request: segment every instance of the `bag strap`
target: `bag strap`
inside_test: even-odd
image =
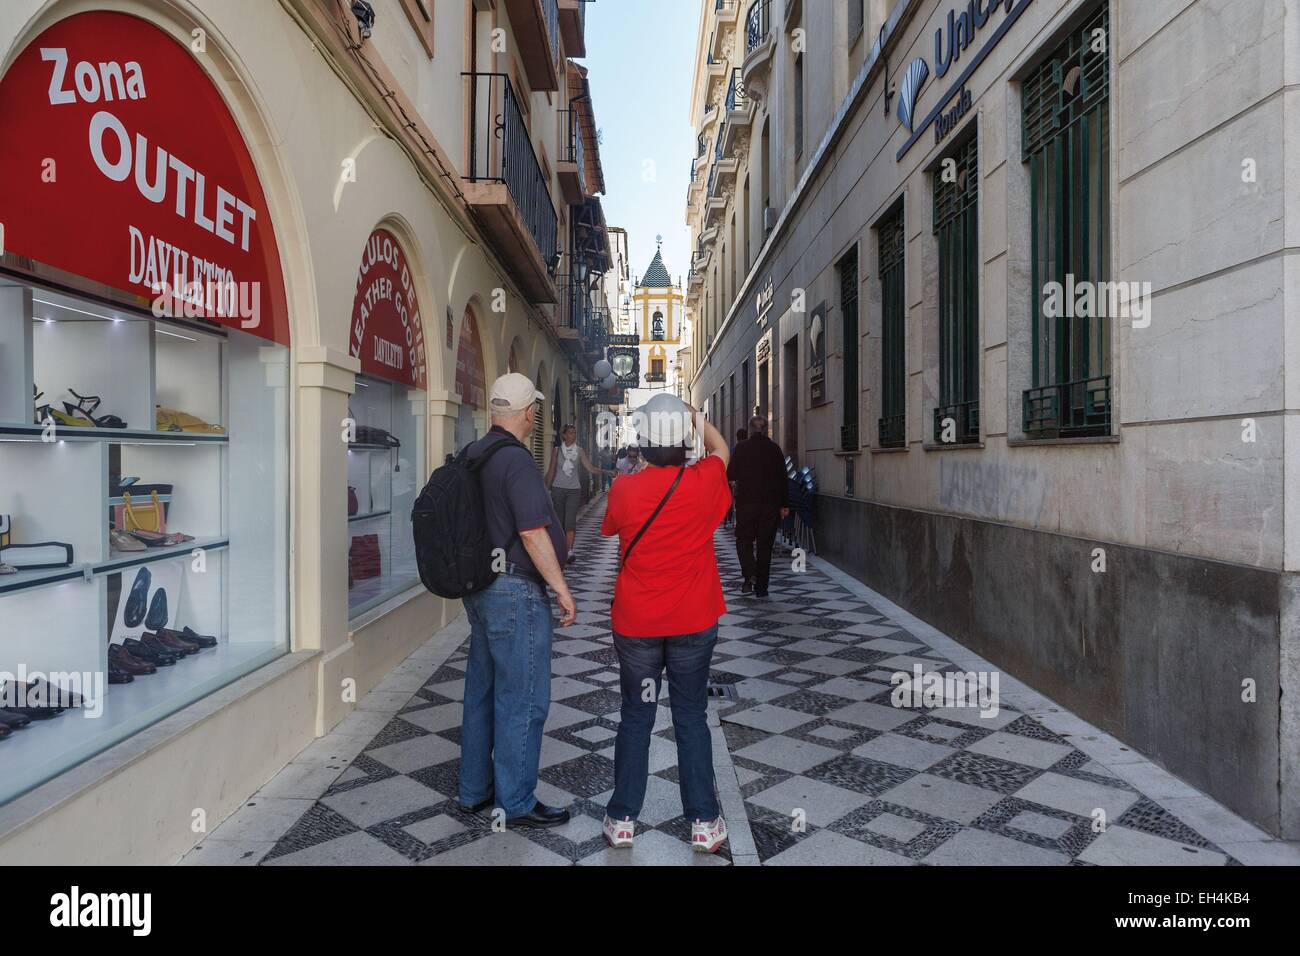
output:
[[[516,447],[522,449],[531,454],[525,445],[512,435],[508,435],[494,443],[487,449],[474,458],[468,459],[468,444],[462,453],[468,460],[471,472],[477,474],[494,454],[506,447]],[[508,556],[509,552],[517,542],[521,540],[521,536],[517,530],[511,534],[502,551]]]
[[[644,524],[629,544],[619,561],[619,571],[624,566],[633,549],[653,522],[674,492],[679,484],[684,473],[686,467],[682,465],[666,493]]]

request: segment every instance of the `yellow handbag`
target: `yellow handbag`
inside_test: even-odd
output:
[[[165,533],[165,513],[156,491],[150,493],[150,503],[143,505],[135,505],[129,492],[123,492],[122,497],[124,502],[122,510],[124,529],[128,533],[136,530],[158,533]]]
[[[220,434],[226,430],[221,425],[213,425],[189,413],[159,405],[156,409],[156,431]]]

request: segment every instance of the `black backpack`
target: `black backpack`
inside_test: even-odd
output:
[[[415,502],[411,516],[416,558],[421,580],[428,591],[445,598],[459,598],[483,590],[495,580],[497,573],[492,570],[493,548],[489,540],[479,471],[496,452],[507,447],[527,448],[512,436],[497,441],[475,458],[469,458],[469,445],[456,458],[434,471]]]

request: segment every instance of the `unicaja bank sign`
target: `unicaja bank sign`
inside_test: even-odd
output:
[[[46,278],[81,279],[124,292],[172,316],[201,317],[286,345],[289,340],[283,278],[267,201],[239,126],[204,68],[208,57],[140,17],[108,10],[71,14],[44,30],[17,55],[1,78],[0,220],[7,263]]]
[[[972,96],[966,85],[969,78],[1033,0],[969,0],[966,4],[951,7],[935,31],[933,58],[917,57],[908,65],[899,81],[897,93],[899,101],[896,111],[901,124],[910,135],[895,157],[900,161],[929,128],[934,127],[936,144],[944,139],[972,107]],[[918,117],[916,110],[921,93],[931,75],[937,80],[945,79],[954,69],[960,72],[927,114]]]

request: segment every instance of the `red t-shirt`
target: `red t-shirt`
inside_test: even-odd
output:
[[[617,580],[612,617],[613,631],[628,637],[665,637],[695,633],[711,628],[726,611],[713,545],[713,535],[732,504],[723,461],[710,455],[686,469],[674,493],[637,544]],[[611,487],[601,533],[619,536],[619,553],[623,554],[672,484],[678,468],[652,467],[636,474],[619,476]]]

